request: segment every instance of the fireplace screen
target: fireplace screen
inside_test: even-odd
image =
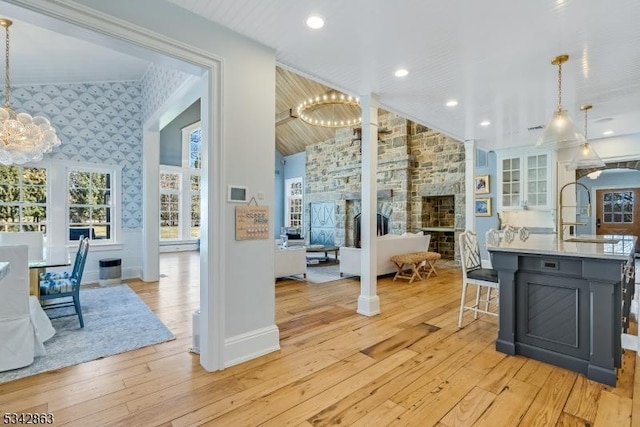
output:
[[[377,213],[377,228],[376,226],[378,236],[385,235],[389,233],[389,218],[381,213]],[[354,219],[354,226],[355,246],[360,249],[361,245],[361,214],[357,214]]]

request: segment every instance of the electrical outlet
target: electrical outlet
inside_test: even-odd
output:
[[[257,197],[259,200],[263,200],[265,196],[264,192],[259,192],[257,193]]]

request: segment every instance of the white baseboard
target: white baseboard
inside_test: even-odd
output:
[[[194,243],[190,244],[161,245],[159,248],[159,252],[162,253],[173,252],[190,251],[194,251],[198,249],[198,245]]]
[[[224,364],[225,368],[253,359],[280,349],[279,342],[279,328],[276,325],[256,330],[225,339],[225,348],[224,352],[225,358]]]

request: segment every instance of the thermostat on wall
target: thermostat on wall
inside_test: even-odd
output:
[[[238,203],[247,202],[247,188],[242,186],[232,185],[228,185],[228,202],[236,202]]]

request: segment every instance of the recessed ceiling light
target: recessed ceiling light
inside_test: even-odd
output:
[[[607,130],[602,133],[602,135],[607,136],[609,136],[614,134],[614,131],[612,130]]]
[[[452,100],[447,101],[445,105],[448,107],[454,107],[458,105],[458,101],[454,99],[450,99]]]
[[[312,15],[307,18],[306,23],[307,26],[312,29],[319,29],[323,27],[325,23],[324,19],[321,16],[317,15]]]
[[[395,71],[394,74],[395,77],[404,77],[408,75],[409,73],[409,71],[405,69],[399,69]]]
[[[483,120],[485,121],[480,122],[480,126],[481,126],[485,127],[490,125],[491,123],[491,122],[487,120]]]

